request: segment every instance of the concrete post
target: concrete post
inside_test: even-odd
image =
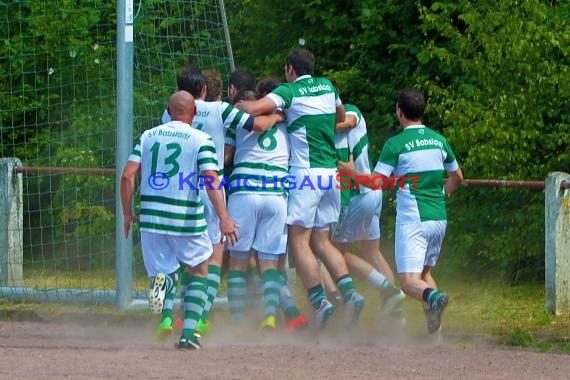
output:
[[[570,175],[562,172],[553,172],[548,175],[545,184],[545,274],[546,308],[550,313],[559,314],[570,312],[570,189],[561,190],[561,184],[565,182],[570,183]]]
[[[23,284],[23,185],[22,174],[14,174],[14,166],[23,166],[19,159],[15,158],[2,158],[0,161],[0,285],[7,286],[17,286]]]

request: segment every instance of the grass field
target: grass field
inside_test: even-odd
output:
[[[476,283],[451,283],[444,280],[439,281],[438,285],[452,296],[452,300],[445,314],[445,328],[447,332],[469,335],[482,335],[494,338],[501,344],[535,349],[539,351],[559,351],[570,353],[570,315],[555,316],[545,310],[544,284],[532,284],[512,286],[483,281]],[[408,299],[405,305],[408,316],[414,314],[419,317],[413,324],[423,326],[423,316],[418,315],[418,304]]]

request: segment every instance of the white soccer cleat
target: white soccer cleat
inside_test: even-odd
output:
[[[402,291],[394,288],[388,290],[380,291],[383,296],[383,303],[381,311],[381,315],[389,315],[393,311],[398,308],[400,304],[406,296]]]
[[[158,273],[154,278],[148,295],[150,310],[155,314],[159,314],[163,311],[164,302],[167,291],[167,281],[165,273]]]
[[[320,306],[314,313],[314,319],[315,323],[319,328],[323,328],[328,320],[334,312],[334,305],[325,298],[321,302]]]

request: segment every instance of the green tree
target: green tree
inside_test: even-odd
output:
[[[2,156],[14,156],[20,158],[25,166],[109,167],[114,165],[115,95],[115,34],[116,4],[94,0],[67,1],[20,1],[0,2],[0,9],[5,16],[0,32],[3,42],[0,46],[0,138],[2,142]],[[75,258],[89,252],[92,246],[79,242],[97,234],[93,231],[89,232],[82,227],[92,225],[92,219],[107,220],[113,216],[114,183],[107,178],[87,178],[83,176],[62,177],[56,174],[26,177],[25,200],[29,214],[26,218],[26,226],[30,232],[24,235],[32,246],[44,236],[50,236],[55,241],[70,237],[77,240],[76,248],[71,244],[52,248],[50,254]],[[31,249],[29,261],[36,262],[34,255],[49,253]],[[99,223],[107,233],[113,233],[112,223]],[[98,182],[98,186],[86,191],[86,184]],[[58,261],[65,265],[81,265],[77,263]],[[66,226],[61,229],[55,226],[62,224]],[[53,242],[41,241],[46,245]]]
[[[570,31],[567,21],[568,3],[554,7],[543,1],[532,0],[519,3],[487,1],[441,1],[421,8],[422,32],[428,37],[417,56],[421,64],[416,73],[418,84],[429,96],[431,122],[445,133],[454,147],[467,178],[542,180],[551,171],[568,169],[570,162],[570,113],[566,104],[570,94],[569,75]],[[542,193],[522,190],[482,190],[470,189],[461,192],[453,207],[454,212],[447,246],[454,251],[463,251],[464,264],[486,271],[492,268],[514,280],[543,278],[544,258],[544,199]],[[489,207],[481,208],[482,201]],[[526,232],[521,236],[522,227]]]
[[[289,50],[300,47],[300,40],[317,56],[316,74],[332,77],[341,90],[341,99],[359,105],[367,119],[375,154],[388,136],[398,132],[394,115],[394,97],[400,89],[414,86],[425,92],[429,100],[425,123],[448,136],[467,178],[543,180],[549,171],[568,170],[570,162],[570,132],[567,100],[570,95],[568,78],[570,33],[569,28],[570,2],[531,0],[522,2],[481,0],[439,1],[291,1],[277,5],[267,1],[234,1],[229,18],[233,41],[236,61],[262,75],[282,73],[282,59]],[[526,278],[543,278],[544,217],[543,194],[534,191],[478,189],[469,188],[460,191],[450,205],[450,226],[445,250],[454,252],[456,264],[471,271],[500,273],[515,281]],[[386,193],[383,213],[384,235],[390,237],[393,223],[393,194]]]

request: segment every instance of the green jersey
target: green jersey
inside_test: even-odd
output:
[[[401,133],[387,140],[383,148],[374,171],[387,177],[392,175],[404,177],[405,182],[397,178],[391,180],[389,187],[394,187],[397,191],[397,223],[405,223],[432,220],[446,220],[447,218],[444,189],[444,171],[453,172],[458,170],[458,164],[454,154],[447,140],[442,135],[423,125],[407,126]]]
[[[298,78],[295,82],[281,84],[267,96],[275,102],[277,107],[283,109],[288,123],[287,131],[289,135],[291,152],[290,167],[307,168],[336,168],[337,164],[335,146],[336,107],[342,104],[337,90],[327,78],[318,78],[307,75]]]
[[[349,154],[348,137],[346,132],[337,132],[335,138],[335,145],[337,152],[337,160],[345,162],[349,160]],[[347,206],[350,202],[351,193],[351,189],[347,189],[345,190],[341,189],[341,206]],[[341,187],[345,186],[347,182],[351,180],[351,178],[347,176],[343,176],[343,181],[340,185]]]
[[[370,174],[372,168],[370,155],[366,121],[358,108],[351,104],[345,104],[345,109],[346,115],[353,115],[357,121],[355,127],[343,132],[339,132],[342,134],[346,134],[349,154],[353,156],[354,163],[357,171],[361,173]],[[352,178],[352,185],[349,191],[350,193],[350,197],[352,197],[369,192],[371,189],[365,186],[361,186],[357,189],[354,181]]]

